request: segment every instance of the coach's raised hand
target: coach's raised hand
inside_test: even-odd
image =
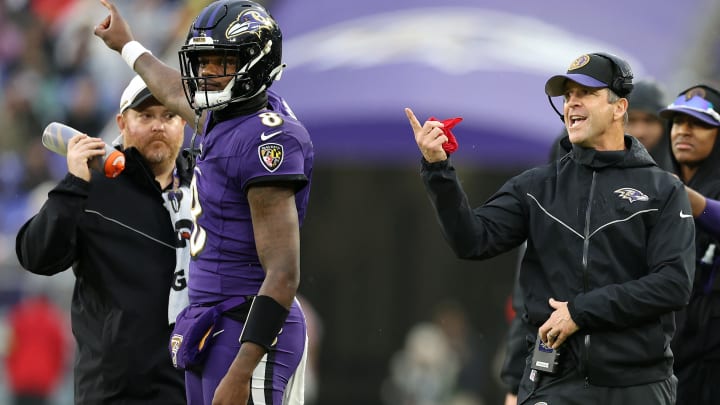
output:
[[[419,122],[413,112],[409,107],[404,109],[413,130],[416,142],[424,158],[430,163],[446,160],[448,156],[442,146],[448,139],[442,129],[444,125],[438,121],[426,121],[423,126]]]
[[[123,46],[134,39],[130,28],[127,22],[119,13],[115,5],[111,2],[107,0],[100,0],[100,3],[109,10],[110,14],[106,17],[95,27],[94,34],[103,40],[108,47],[118,52],[122,51]]]

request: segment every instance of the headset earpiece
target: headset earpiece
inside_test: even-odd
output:
[[[616,73],[610,88],[618,95],[621,97],[626,97],[632,90],[634,86],[633,83],[633,73],[629,64],[622,59],[612,54],[601,52],[591,54],[594,55],[599,56],[611,61]]]

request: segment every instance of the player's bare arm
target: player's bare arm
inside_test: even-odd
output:
[[[254,186],[249,189],[248,193],[257,251],[262,265],[266,273],[266,277],[260,289],[258,294],[271,296],[287,309],[292,305],[299,283],[300,269],[300,245],[299,226],[294,189],[287,187],[265,186]]]
[[[193,126],[195,120],[195,113],[188,103],[184,93],[180,72],[164,63],[147,51],[137,58],[132,67],[144,80],[154,97],[172,111],[179,115]],[[134,40],[133,34],[127,21],[121,16],[114,3],[107,0],[100,0],[100,2],[110,13],[95,27],[94,34],[103,40],[107,47],[121,54],[124,46]]]
[[[262,266],[266,273],[266,277],[258,293],[259,296],[268,296],[287,309],[292,305],[299,284],[300,264],[300,248],[299,225],[294,190],[287,187],[265,186],[253,186],[248,191],[248,195],[257,250]],[[252,373],[266,351],[261,346],[250,342],[244,342],[241,346],[240,350],[227,373],[216,390],[213,405],[243,403],[247,401]]]

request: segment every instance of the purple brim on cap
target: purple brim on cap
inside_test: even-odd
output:
[[[661,110],[659,113],[660,116],[667,119],[671,119],[676,113],[680,113],[692,116],[703,122],[716,127],[720,127],[720,121],[716,120],[708,114],[698,111],[686,108],[682,106],[670,106]]]
[[[552,77],[546,82],[545,89],[546,94],[552,97],[560,96],[564,94],[565,90],[565,83],[567,80],[571,80],[581,85],[592,88],[599,88],[608,87],[608,85],[592,77],[582,74],[568,74],[564,75],[557,75]]]

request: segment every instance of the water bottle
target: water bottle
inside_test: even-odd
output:
[[[45,129],[42,136],[42,144],[48,149],[63,156],[67,156],[67,145],[70,139],[74,136],[83,133],[67,125],[57,122],[51,122]],[[108,178],[115,178],[125,169],[125,158],[124,154],[106,143],[105,146],[105,156],[94,158],[87,164],[92,168],[103,172]]]

